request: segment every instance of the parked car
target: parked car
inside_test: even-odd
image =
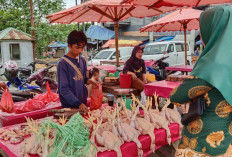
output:
[[[112,61],[112,60],[116,61],[116,50],[115,48],[111,48],[109,49],[101,50],[93,59],[88,62],[88,65],[91,65],[92,62],[93,66],[95,66],[100,65],[100,61]],[[126,61],[130,58],[133,48],[134,47],[119,47],[119,60],[122,61]]]
[[[168,58],[163,61],[166,62],[170,65],[168,66],[184,65],[185,63],[185,46],[183,41],[165,41],[163,42],[156,42],[149,44],[144,48],[143,59],[146,60],[157,60],[163,57],[169,56],[168,57]],[[187,45],[187,61],[190,66],[191,63],[191,57],[190,46],[188,42]]]

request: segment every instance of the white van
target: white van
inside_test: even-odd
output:
[[[147,45],[144,49],[143,57],[141,57],[145,60],[157,60],[163,57],[169,56],[168,58],[163,61],[166,62],[170,65],[168,66],[184,65],[185,63],[185,46],[183,41],[165,41],[163,42],[155,42]],[[187,45],[187,61],[190,66],[191,63],[191,57],[190,46],[188,42]]]
[[[109,49],[101,50],[93,59],[88,62],[88,65],[91,65],[92,62],[94,67],[95,66],[100,65],[100,61],[112,61],[112,60],[116,61],[116,50],[115,48],[111,48]],[[130,57],[132,53],[133,47],[119,47],[119,60],[122,61],[127,61]]]

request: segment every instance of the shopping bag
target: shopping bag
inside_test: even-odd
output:
[[[8,112],[10,113],[14,112],[14,103],[12,97],[8,88],[6,88],[3,92],[1,99],[0,107],[3,112]]]
[[[102,85],[100,84],[97,85],[99,86],[94,86],[92,92],[91,97],[91,101],[90,110],[92,110],[99,109],[102,105],[103,98],[102,89]]]

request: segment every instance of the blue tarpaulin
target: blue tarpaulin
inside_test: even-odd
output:
[[[152,42],[166,41],[170,41],[171,40],[176,36],[163,36],[159,38],[158,38]],[[144,41],[143,42],[143,43],[138,46],[142,46],[146,45],[150,43],[149,39]]]
[[[66,48],[67,47],[67,43],[62,43],[64,42],[56,41],[58,42],[54,42],[54,43],[49,45],[48,47],[52,48],[61,47]]]
[[[86,35],[88,38],[102,40],[107,40],[111,39],[115,37],[115,32],[111,30],[95,25],[91,25],[86,32]]]
[[[175,36],[163,36],[155,40],[155,42],[165,41],[169,41],[173,40]]]

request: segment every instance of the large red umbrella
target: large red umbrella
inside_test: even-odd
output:
[[[141,28],[140,29],[141,32],[147,32],[145,31],[156,32],[175,31],[184,31],[185,47],[185,63],[187,66],[187,47],[186,30],[200,29],[199,28],[199,18],[202,11],[190,8],[186,8],[188,9],[181,9],[170,14],[147,25]]]
[[[192,6],[196,7],[196,6],[212,4],[217,4],[232,3],[232,0],[123,0],[123,3],[132,3],[136,5],[141,5],[146,6],[152,8],[154,7],[159,8],[161,6],[177,6],[181,7],[186,6]]]
[[[130,3],[130,4],[125,3],[121,4],[122,0],[92,0],[77,6],[58,12],[47,16],[47,17],[51,23],[68,23],[79,22],[77,23],[84,22],[114,22],[115,32],[115,39],[116,53],[117,63],[119,63],[118,46],[118,22],[126,19],[130,17],[135,17],[140,18],[154,16],[158,15],[162,13],[170,11],[176,9],[176,7],[164,7],[148,9],[147,7],[143,6],[137,6]]]

